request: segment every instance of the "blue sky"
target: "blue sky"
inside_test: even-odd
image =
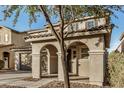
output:
[[[17,23],[15,27],[13,26],[12,21],[13,17],[9,18],[5,21],[0,21],[0,25],[3,26],[5,26],[16,30],[21,32],[22,31],[30,30],[32,29],[36,29],[43,28],[43,26],[44,26],[46,22],[44,17],[43,16],[39,17],[38,21],[39,19],[39,21],[36,22],[38,23],[33,23],[31,27],[30,28],[28,22],[28,18],[27,14],[23,13],[21,13],[21,16],[19,18]],[[122,32],[124,32],[124,13],[118,12],[116,12],[116,14],[118,17],[118,19],[114,17],[112,17],[112,22],[118,26],[118,28],[114,28],[112,32],[111,42],[109,51],[111,51],[116,48],[119,43],[119,39]],[[3,12],[2,14],[3,7],[0,6],[0,20],[4,19],[3,18]],[[53,22],[55,18],[52,18]]]

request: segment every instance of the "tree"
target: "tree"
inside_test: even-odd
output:
[[[37,22],[38,15],[44,15],[45,19],[57,40],[60,46],[62,55],[61,56],[62,64],[64,75],[64,81],[65,87],[70,87],[69,78],[67,62],[66,55],[67,50],[66,45],[64,41],[67,38],[69,33],[67,31],[66,36],[64,33],[65,29],[71,24],[77,20],[78,20],[86,16],[95,16],[96,18],[103,17],[111,18],[111,14],[112,15],[116,17],[117,17],[114,12],[115,11],[122,11],[122,6],[95,6],[90,5],[86,6],[82,5],[76,6],[69,5],[65,6],[66,5],[60,6],[61,5],[47,6],[40,5],[38,6],[3,6],[5,7],[4,14],[4,20],[5,20],[9,17],[11,17],[14,13],[15,17],[13,21],[14,26],[18,20],[18,18],[20,15],[21,11],[25,11],[29,16],[29,24],[32,24],[33,22]],[[56,22],[58,21],[60,28],[60,30],[58,31],[55,30],[53,22],[52,23],[51,18],[52,16],[56,16]]]

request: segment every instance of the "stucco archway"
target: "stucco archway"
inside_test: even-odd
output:
[[[48,44],[46,45],[41,48],[40,55],[40,64],[41,72],[42,76],[44,74],[57,74],[58,72],[58,58],[57,54],[58,50],[57,49],[54,45]]]
[[[81,42],[75,42],[71,43],[68,47],[67,53],[68,51],[67,55],[68,53],[67,58],[69,70],[70,73],[76,74],[80,76],[88,76],[89,74],[89,52],[88,54],[89,49],[87,45]]]

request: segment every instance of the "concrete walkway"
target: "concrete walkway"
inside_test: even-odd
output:
[[[57,78],[45,78],[35,81],[24,80],[24,78],[32,77],[31,76],[31,72],[8,72],[4,73],[0,73],[0,85],[4,85],[15,86],[23,87],[32,88],[37,88],[54,80],[57,80]]]

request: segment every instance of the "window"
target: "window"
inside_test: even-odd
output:
[[[71,31],[75,31],[79,29],[79,28],[78,24],[79,25],[76,21],[76,23],[71,23],[73,24],[69,25],[68,30]]]
[[[80,29],[79,28],[79,24],[77,22],[76,24],[76,30]]]
[[[8,34],[5,34],[5,42],[8,42]]]
[[[76,51],[73,51],[73,58],[76,58]]]
[[[86,23],[86,27],[87,29],[91,29],[91,28],[95,27],[95,21],[93,20],[88,21]]]
[[[88,53],[89,49],[87,48],[81,48],[81,49],[80,53],[81,51],[80,56],[81,54],[80,58],[83,59],[88,59],[89,54]]]

